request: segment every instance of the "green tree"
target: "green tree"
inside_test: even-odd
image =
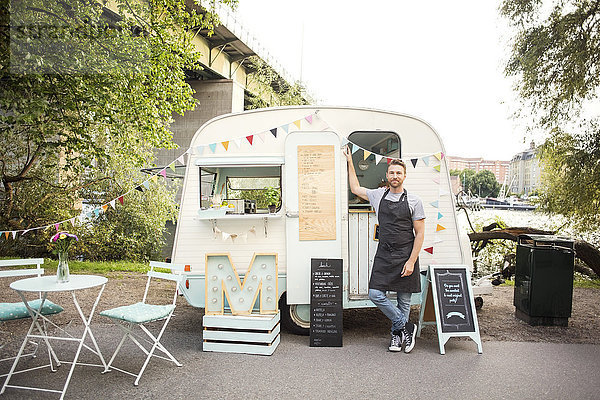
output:
[[[192,37],[201,29],[210,29],[217,20],[213,13],[202,10],[198,4],[181,0],[142,1],[116,0],[88,1],[31,0],[3,2],[0,16],[0,230],[25,230],[78,215],[77,201],[82,198],[95,204],[105,203],[119,190],[128,191],[145,179],[137,171],[151,162],[153,148],[173,148],[172,135],[169,128],[173,113],[182,114],[196,106],[191,87],[186,83],[186,71],[199,69],[199,54],[193,46]],[[36,231],[20,237],[12,244],[7,240],[0,244],[2,252],[36,253],[44,249],[47,233]],[[166,211],[170,194],[166,191],[157,193]],[[222,0],[223,4],[234,4],[236,0]]]
[[[586,111],[586,106],[599,100],[600,73],[600,0],[570,0],[546,2],[539,0],[504,0],[499,11],[511,22],[515,32],[505,74],[516,78],[516,88],[523,102],[522,115],[528,115],[529,127],[547,132],[549,137],[541,147],[540,159],[543,166],[542,185],[544,190],[540,197],[540,206],[547,211],[565,215],[573,223],[584,229],[595,230],[600,222],[600,173],[599,114]]]
[[[500,191],[500,185],[497,180],[495,176],[491,171],[487,170],[481,170],[474,176],[473,185],[477,189],[477,194],[481,197],[497,197]]]

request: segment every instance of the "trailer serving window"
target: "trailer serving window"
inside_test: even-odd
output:
[[[208,159],[200,159],[195,162],[200,167],[200,207],[204,209],[220,205],[228,205],[236,208],[236,213],[269,213],[269,204],[275,204],[278,211],[281,207],[281,166],[283,162],[283,158],[264,158]]]
[[[393,158],[401,158],[401,142],[398,134],[391,131],[357,131],[352,133],[348,136],[348,140],[354,144],[373,153],[365,160],[362,151],[358,151],[352,155],[360,185],[367,188],[376,188],[386,184],[385,177],[387,166],[386,160],[381,160],[379,164],[375,164],[375,154]],[[353,194],[348,190],[349,208],[369,208],[370,206],[366,201],[359,198]]]

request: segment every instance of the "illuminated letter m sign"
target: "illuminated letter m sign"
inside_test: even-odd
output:
[[[246,315],[251,313],[258,297],[260,296],[260,314],[274,314],[278,312],[277,263],[277,254],[254,254],[253,258],[242,282],[228,254],[206,254],[205,285],[205,315],[217,315],[224,314],[225,302],[225,297],[233,315]]]

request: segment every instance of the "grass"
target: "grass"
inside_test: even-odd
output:
[[[103,274],[115,272],[135,272],[144,273],[149,270],[149,264],[140,262],[122,261],[101,262],[68,260],[70,273],[86,273],[103,275]],[[45,258],[42,266],[48,273],[52,273],[56,271],[58,263],[58,260],[47,258]]]

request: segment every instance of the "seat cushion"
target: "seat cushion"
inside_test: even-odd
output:
[[[23,302],[17,302],[15,303],[0,303],[0,321],[6,321],[30,317],[28,310]],[[63,308],[49,300],[46,300],[41,311],[42,315],[49,315],[59,313],[63,311]],[[29,306],[34,309],[38,310],[42,299],[37,299],[28,302]]]
[[[101,312],[100,315],[111,318],[139,324],[153,321],[165,318],[174,310],[175,305],[153,305],[139,302],[135,304],[119,307],[107,310]]]

